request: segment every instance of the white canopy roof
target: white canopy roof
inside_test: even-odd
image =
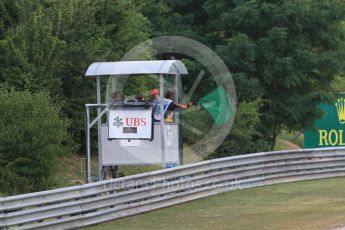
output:
[[[97,62],[90,65],[86,73],[86,76],[92,76],[113,75],[127,75],[150,74],[189,74],[185,66],[182,61],[176,60],[155,60],[153,61],[131,61],[109,62]]]

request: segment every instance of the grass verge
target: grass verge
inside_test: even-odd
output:
[[[247,189],[229,192],[184,204],[110,222],[90,227],[85,229],[92,230],[108,230],[112,229],[123,230],[142,230],[146,229],[155,230],[173,230],[177,229],[202,230],[257,229],[299,229],[303,230],[314,229],[332,229],[345,223],[345,198],[344,194],[345,188],[345,177],[317,180],[290,183]]]

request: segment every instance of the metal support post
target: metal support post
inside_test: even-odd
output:
[[[90,120],[90,112],[88,107],[87,105],[85,106],[86,110],[86,134],[85,132],[86,138],[86,183],[90,183],[91,181],[91,157],[90,140],[90,128],[89,124]]]
[[[161,142],[161,160],[162,168],[164,168],[166,167],[165,150],[165,130],[164,111],[164,104],[163,106],[164,100],[164,79],[163,74],[160,74],[159,79],[160,77],[160,118],[161,116],[160,124],[160,128],[161,138],[160,136]]]
[[[180,120],[180,116],[182,116],[180,112],[175,112],[175,122],[179,123],[178,124],[178,140],[179,158],[179,165],[182,165],[183,163],[183,146],[182,133],[182,129]],[[178,90],[179,90],[179,84],[180,79],[181,79],[179,74],[176,74],[174,77],[174,84],[175,98],[175,102],[178,103],[179,103],[180,93]]]
[[[92,182],[92,181],[91,174],[92,176],[91,167],[91,148],[90,133],[91,129],[95,124],[97,122],[102,119],[102,117],[108,110],[107,104],[86,104],[85,107],[86,113],[85,118],[86,116],[85,125],[85,136],[86,150],[85,155],[86,153],[86,183],[88,183]],[[101,112],[101,114],[96,117],[91,123],[90,120],[90,109],[99,108],[101,108],[104,107],[106,108]]]
[[[102,119],[99,119],[98,122],[98,142],[99,166],[99,181],[103,180],[103,173],[102,156],[102,131],[101,127],[102,123]],[[100,76],[97,76],[96,79],[96,84],[97,104],[101,104],[101,83]],[[97,108],[97,116],[100,116],[101,114],[101,107]]]

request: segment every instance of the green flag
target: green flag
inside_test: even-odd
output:
[[[234,113],[228,100],[228,98],[225,89],[222,87],[218,87],[206,95],[201,98],[198,102],[201,104],[214,120],[216,125],[221,125],[226,123],[234,114]]]

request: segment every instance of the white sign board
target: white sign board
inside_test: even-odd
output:
[[[152,108],[147,109],[143,107],[117,107],[119,108],[109,109],[109,139],[152,139],[153,137],[152,128],[153,130],[152,123]]]
[[[161,128],[159,123],[154,123],[154,131],[155,137],[153,141],[147,140],[139,140],[107,139],[108,131],[108,125],[102,125],[102,166],[123,165],[162,165],[161,138]],[[180,160],[182,148],[179,144],[179,126],[177,123],[168,125],[163,130],[165,141],[165,154],[164,159],[166,164],[178,164]]]

